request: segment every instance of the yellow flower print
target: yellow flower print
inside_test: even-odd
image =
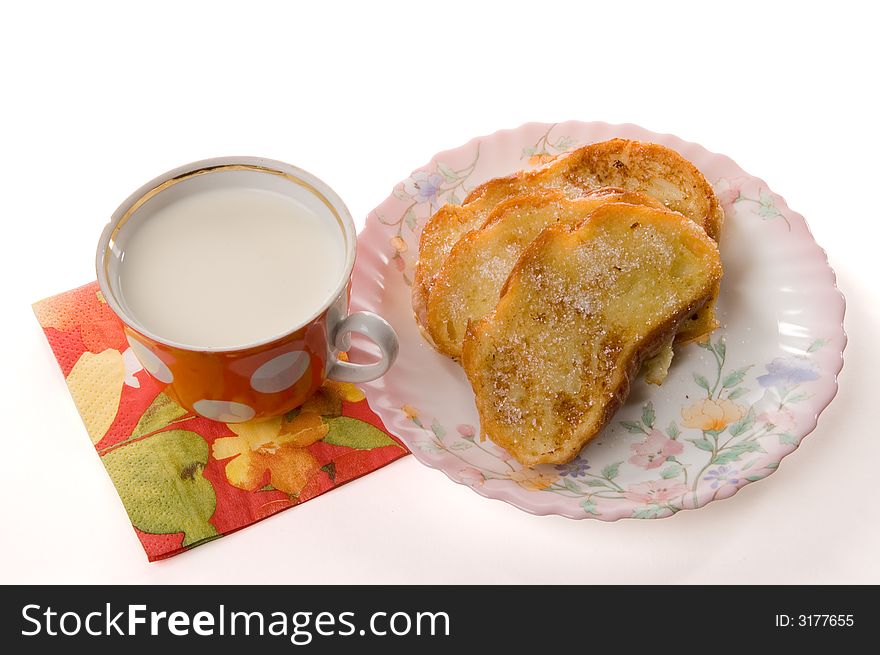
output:
[[[124,359],[118,350],[107,349],[97,355],[87,351],[82,354],[68,375],[66,381],[75,404],[81,415],[93,444],[99,442],[113,423],[116,417],[126,376]]]
[[[743,418],[747,412],[747,408],[728,399],[721,400],[703,399],[703,400],[681,410],[684,426],[700,429],[704,431],[722,431],[726,426]]]
[[[340,416],[342,407],[341,399],[337,394],[332,392],[326,388],[326,384],[320,388],[312,395],[308,398],[302,406],[302,411],[314,413],[323,416],[331,417]]]
[[[530,156],[528,161],[529,165],[535,166],[544,164],[554,160],[557,157],[548,153],[538,153]]]
[[[278,445],[288,444],[303,448],[307,447],[324,438],[330,428],[316,413],[305,411],[301,411],[289,419],[287,414],[281,418],[278,433]]]
[[[407,248],[407,244],[402,237],[398,235],[391,238],[390,242],[392,246],[396,252],[401,253],[406,252]]]
[[[414,420],[418,419],[419,415],[418,410],[414,407],[410,405],[406,404],[401,407],[401,408],[408,420]]]
[[[264,485],[267,471],[269,475],[268,483],[280,491],[297,496],[319,469],[318,462],[306,448],[324,437],[330,428],[322,421],[320,414],[310,411],[302,411],[292,418],[280,417],[262,421],[254,421],[227,425],[237,436],[218,438],[213,445],[213,456],[219,460],[233,458],[226,464],[225,473],[228,481],[235,487],[253,492]]]
[[[324,386],[333,392],[334,392],[342,399],[351,403],[356,403],[364,400],[365,394],[358,388],[354,384],[346,382],[331,381],[327,381]]]
[[[342,401],[353,403],[361,402],[365,397],[362,391],[352,383],[326,380],[322,386],[307,400],[302,407],[303,412],[310,411],[326,417],[333,417],[340,416],[342,412]],[[339,360],[348,361],[347,353],[338,353]]]

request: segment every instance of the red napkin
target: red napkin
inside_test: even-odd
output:
[[[210,421],[187,412],[163,393],[163,386],[142,369],[128,346],[120,322],[104,300],[96,282],[38,302],[32,306],[58,362],[90,438],[116,488],[150,561],[166,558],[294,506],[377,469],[409,453],[401,442],[388,433],[379,417],[372,412],[362,392],[352,384],[328,381],[301,409],[269,421],[227,424]],[[305,448],[296,444],[315,442]]]

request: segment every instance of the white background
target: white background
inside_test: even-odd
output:
[[[132,3],[14,3],[0,18],[0,182],[2,189],[3,342],[0,444],[0,582],[408,583],[531,582],[787,583],[880,582],[880,430],[878,426],[878,200],[877,16],[848,3],[718,3],[607,3],[507,2],[490,8],[471,2],[376,3],[151,2]],[[722,502],[660,521],[597,522],[535,517],[496,501],[486,500],[409,457],[304,505],[168,561],[148,564],[115,491],[91,446],[29,303],[94,279],[93,252],[101,228],[117,205],[141,183],[177,165],[211,156],[246,154],[287,160],[321,176],[345,199],[359,225],[394,185],[435,154],[477,136],[530,121],[570,120],[632,122],[658,132],[668,132],[730,156],[747,171],[768,181],[807,221],[829,256],[847,300],[848,346],[839,395],[819,420],[819,427],[773,476]]]

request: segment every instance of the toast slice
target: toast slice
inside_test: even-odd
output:
[[[480,227],[497,204],[515,195],[530,194],[545,189],[558,189],[571,198],[605,186],[642,192],[655,198],[672,210],[680,212],[701,226],[711,238],[717,241],[720,235],[723,218],[723,211],[710,184],[696,167],[675,151],[657,144],[621,139],[587,145],[538,169],[491,180],[473,189],[468,195],[461,206],[445,205],[434,214],[425,226],[420,237],[419,260],[414,274],[412,300],[417,323],[423,328],[427,325],[427,302],[436,278],[446,258],[460,238],[470,231]],[[713,299],[702,312],[683,325],[676,340],[683,341],[694,339],[710,332],[716,327]]]
[[[525,465],[569,462],[609,421],[629,393],[631,381],[644,359],[652,355],[672,337],[681,322],[708,302],[723,273],[716,243],[697,225],[675,212],[619,203],[600,206],[581,225],[573,229],[561,224],[548,227],[523,253],[507,281],[494,312],[468,326],[463,348],[462,363],[474,390],[483,433]]]
[[[468,322],[482,318],[494,309],[505,281],[525,248],[547,227],[556,224],[572,226],[581,222],[595,209],[610,202],[623,202],[663,208],[659,201],[640,193],[606,188],[571,201],[560,191],[546,192],[540,195],[516,196],[497,205],[481,229],[469,232],[455,244],[436,277],[427,305],[427,329],[436,348],[442,353],[459,360]]]

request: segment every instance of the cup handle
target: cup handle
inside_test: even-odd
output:
[[[353,332],[364,335],[380,348],[381,354],[379,361],[368,364],[360,364],[337,360],[328,371],[327,377],[337,381],[359,383],[371,381],[383,375],[391,367],[397,356],[399,347],[397,335],[389,323],[379,316],[371,312],[360,311],[351,314],[339,322],[331,339],[333,346],[340,350],[348,350],[350,342],[349,335]]]

